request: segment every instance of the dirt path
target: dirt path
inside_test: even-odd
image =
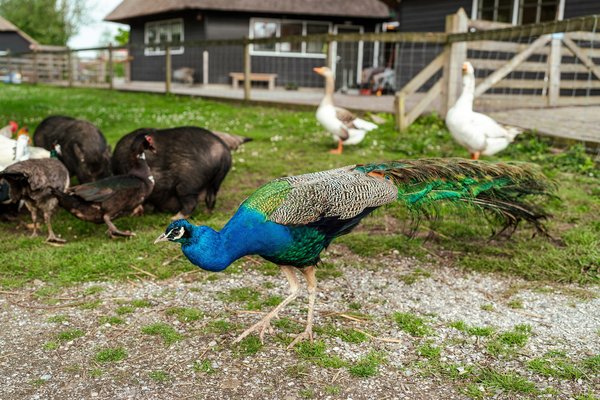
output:
[[[252,269],[250,261],[245,272],[236,274],[189,273],[172,280],[85,284],[53,292],[39,282],[15,292],[0,293],[0,399],[147,399],[218,398],[297,399],[308,398],[373,399],[552,398],[577,398],[584,395],[599,396],[600,317],[599,288],[541,287],[496,275],[469,273],[425,264],[393,254],[375,259],[344,258],[320,280],[316,322],[317,345],[290,351],[285,349],[290,336],[285,330],[301,329],[306,309],[306,295],[299,299],[280,315],[287,318],[275,328],[276,336],[268,336],[262,348],[254,338],[237,347],[231,344],[236,333],[259,318],[259,311],[247,311],[248,307],[268,309],[274,295],[285,296],[284,280],[278,275]],[[334,246],[331,255],[345,250],[340,246]]]

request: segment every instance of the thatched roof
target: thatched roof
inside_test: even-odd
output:
[[[105,17],[105,21],[125,22],[133,18],[168,12],[184,10],[213,10],[237,12],[285,14],[312,15],[318,15],[386,19],[389,15],[389,8],[379,0],[151,0],[123,0],[121,4]]]

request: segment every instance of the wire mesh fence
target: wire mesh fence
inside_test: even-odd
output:
[[[460,93],[461,65],[468,60],[475,66],[477,82],[476,94],[478,107],[494,110],[537,106],[554,106],[580,104],[600,104],[600,15],[548,23],[509,27],[497,29],[498,24],[490,24],[494,29],[485,30],[486,24],[481,21],[470,21],[460,12],[447,18],[447,31],[443,33],[370,33],[352,32],[255,39],[189,41],[153,47],[144,45],[0,55],[0,77],[7,82],[41,82],[61,85],[102,87],[159,92],[169,92],[244,99],[296,102],[303,103],[319,101],[324,85],[324,79],[312,71],[314,67],[328,66],[335,73],[335,90],[356,98],[356,108],[374,103],[370,99],[361,103],[357,100],[369,96],[382,96],[385,111],[395,111],[399,119],[409,123],[425,110],[437,110],[443,115]]]

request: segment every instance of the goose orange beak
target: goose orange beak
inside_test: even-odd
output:
[[[316,67],[312,69],[314,70],[313,71],[317,73],[318,74],[322,75],[323,73],[323,68],[321,67]]]

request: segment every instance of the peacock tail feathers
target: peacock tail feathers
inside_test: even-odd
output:
[[[546,233],[545,228],[540,222],[548,216],[539,205],[530,200],[535,197],[550,196],[555,186],[544,176],[536,165],[524,163],[490,163],[460,159],[422,159],[420,160],[407,160],[357,166],[356,170],[391,181],[398,189],[398,200],[404,204],[419,217],[424,215],[429,217],[437,215],[437,206],[443,201],[449,201],[460,204],[478,207],[492,212],[503,221],[506,227],[515,226],[522,220],[532,223],[539,232]]]

